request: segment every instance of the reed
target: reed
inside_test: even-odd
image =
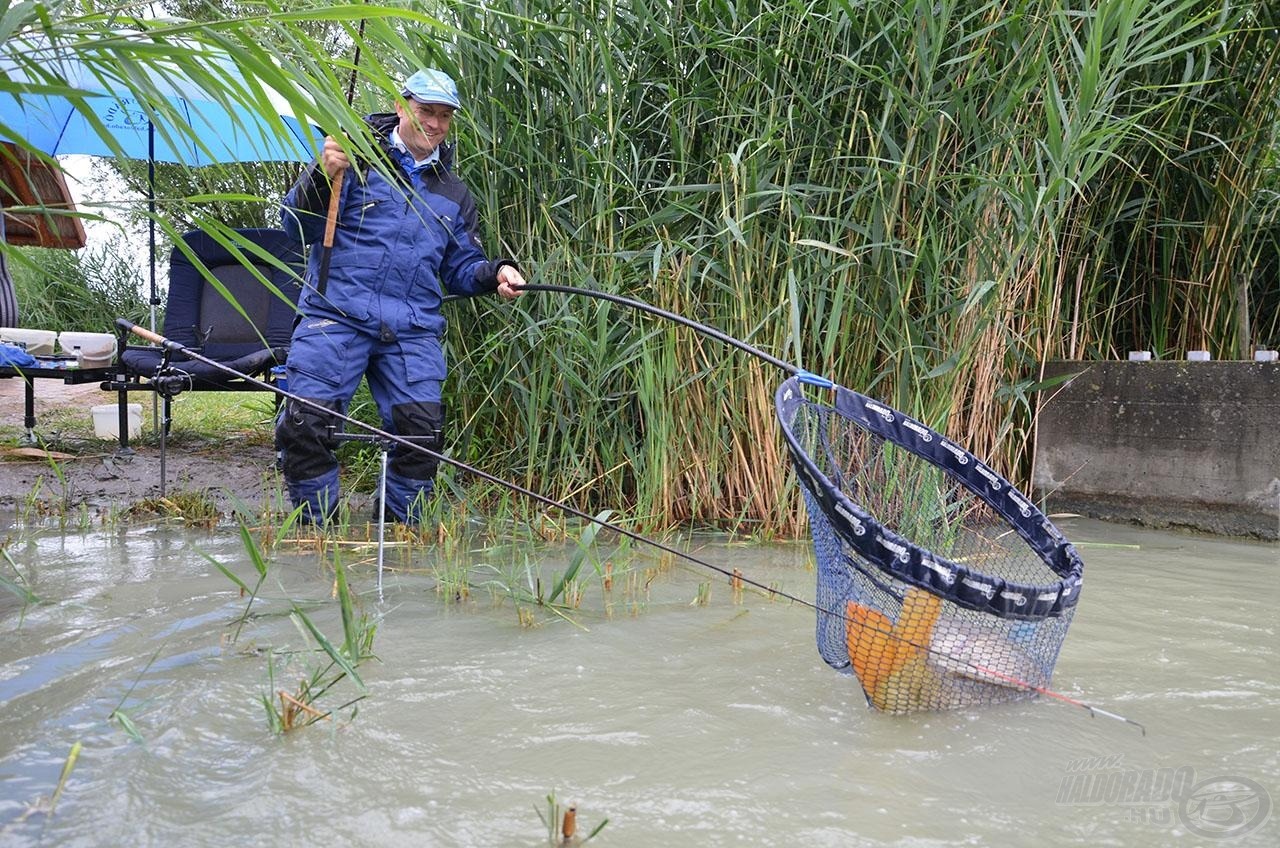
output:
[[[545,807],[533,806],[546,831],[547,845],[552,846],[582,845],[598,835],[607,826],[609,819],[603,819],[584,836],[578,834],[577,811],[576,806],[563,806],[553,790],[545,797]]]
[[[251,588],[230,568],[206,552],[199,551],[201,555],[239,588],[241,598],[248,598],[244,610],[235,623],[235,630],[229,639],[232,644],[236,642],[270,570],[262,547],[253,536],[244,522],[239,520],[239,529],[242,545],[258,576],[256,583]]]
[[[23,326],[51,329],[115,333],[113,320],[119,316],[142,322],[148,314],[148,299],[142,294],[143,268],[137,264],[133,249],[118,236],[80,251],[72,251],[37,248],[13,248],[11,264],[15,293],[20,306]]]
[[[27,608],[31,605],[40,602],[40,597],[31,589],[28,579],[21,571],[9,552],[8,547],[12,540],[7,538],[0,546],[0,558],[13,570],[14,578],[0,573],[0,587],[15,596],[21,604],[21,610],[19,616],[20,624],[25,616]]]
[[[108,716],[108,720],[117,723],[129,738],[134,742],[141,743],[145,741],[133,717],[133,708],[126,708],[125,705],[141,680],[159,656],[161,648],[157,648],[123,696]]]
[[[282,733],[330,718],[334,713],[352,708],[351,717],[356,715],[355,706],[369,694],[358,672],[359,664],[371,658],[377,625],[367,614],[359,614],[340,552],[335,552],[332,560],[334,572],[333,595],[337,602],[342,631],[341,641],[332,640],[321,629],[297,600],[290,601],[288,614],[305,642],[314,647],[300,653],[277,649],[268,652],[268,688],[258,699],[265,712],[269,728],[276,733]],[[202,555],[239,589],[240,597],[248,599],[243,609],[227,642],[235,644],[248,620],[271,570],[265,547],[241,519],[239,525],[240,543],[257,576],[252,587],[229,566],[201,550]],[[307,664],[295,690],[288,691],[277,684],[277,673],[285,671],[300,655]],[[332,709],[320,704],[343,681],[349,681],[357,689],[357,696]],[[128,733],[127,715],[120,721]],[[316,662],[316,658],[327,658],[327,662]]]
[[[325,127],[353,126],[361,110],[385,107],[406,67],[433,62],[458,75],[468,103],[456,123],[460,172],[475,190],[489,246],[520,257],[532,279],[620,292],[696,318],[768,352],[897,406],[967,447],[1017,483],[1028,479],[1041,363],[1054,358],[1114,358],[1135,347],[1169,358],[1203,346],[1222,359],[1279,342],[1275,151],[1280,103],[1276,4],[1230,4],[1217,0],[1013,0],[843,3],[812,0],[647,3],[634,0],[415,7],[300,2],[231,8],[200,27],[153,21],[157,34],[191,34],[227,50],[269,82],[301,81]],[[773,420],[771,394],[781,375],[704,340],[595,302],[538,294],[509,305],[486,299],[449,307],[451,449],[456,457],[592,512],[624,508],[641,526],[720,525],[751,533],[794,535],[802,515]],[[110,42],[110,15],[61,7],[49,25]],[[352,46],[362,48],[353,108],[344,103]],[[119,50],[104,59],[136,74],[148,58]],[[15,8],[7,22],[34,27],[35,13]]]
[[[269,661],[269,690],[260,697],[272,732],[283,733],[328,719],[336,712],[351,709],[350,718],[356,717],[358,703],[368,696],[368,691],[357,670],[363,661],[372,657],[372,647],[377,625],[366,615],[357,616],[353,598],[340,557],[335,557],[335,594],[339,604],[342,626],[342,642],[338,644],[328,638],[300,606],[294,601],[290,615],[303,639],[314,643],[316,648],[308,652],[309,657],[323,656],[329,658],[326,664],[309,663],[306,677],[300,678],[297,690],[292,693],[276,686],[274,656]],[[357,688],[358,695],[333,708],[319,706],[321,701],[345,679]]]
[[[1084,10],[1057,2],[845,5],[816,2],[651,5],[624,1],[565,7],[522,3],[513,15],[467,8],[452,20],[464,33],[486,32],[484,43],[460,39],[454,57],[468,91],[483,92],[460,132],[464,172],[489,210],[492,235],[532,258],[540,280],[620,291],[695,318],[910,412],[976,452],[1014,480],[1026,480],[1039,363],[1057,357],[1115,358],[1143,337],[1167,356],[1197,345],[1231,357],[1273,330],[1274,277],[1261,277],[1275,249],[1275,209],[1272,173],[1277,83],[1273,9],[1198,2],[1106,2]],[[788,534],[796,530],[796,502],[776,436],[769,396],[780,375],[701,340],[597,304],[527,297],[514,317],[501,305],[467,304],[456,317],[451,343],[474,391],[460,391],[473,453],[587,509],[626,503],[655,524],[729,522]],[[527,436],[517,450],[497,436],[517,428]]]

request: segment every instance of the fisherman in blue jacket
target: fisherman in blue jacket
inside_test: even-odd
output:
[[[440,453],[443,447],[445,419],[441,393],[447,370],[442,346],[446,323],[439,311],[444,293],[467,295],[496,291],[505,298],[515,298],[525,281],[514,260],[489,261],[478,240],[475,200],[452,170],[453,147],[443,143],[460,100],[454,79],[438,69],[423,69],[408,77],[394,113],[373,114],[366,119],[382,153],[394,164],[381,171],[362,162],[356,169],[336,138],[327,137],[320,160],[311,165],[283,200],[283,229],[308,244],[322,241],[334,177],[343,172],[338,221],[330,254],[327,280],[319,279],[324,250],[312,250],[287,363],[289,392],[342,413],[366,374],[385,429]],[[340,492],[332,415],[289,400],[278,422],[278,443],[283,452],[283,472],[291,499],[309,521],[322,522],[333,516]],[[390,452],[384,511],[388,517],[416,524],[431,492],[438,461],[423,453],[397,445]]]

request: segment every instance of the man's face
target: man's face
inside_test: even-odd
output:
[[[453,107],[443,104],[423,104],[411,99],[397,101],[396,110],[399,120],[398,130],[401,140],[409,151],[420,161],[430,155],[444,139],[449,129],[454,111]]]

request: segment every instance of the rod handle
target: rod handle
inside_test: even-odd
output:
[[[117,328],[125,332],[134,334],[146,340],[158,345],[164,345],[167,341],[164,337],[130,321],[122,317],[116,319],[115,324]]]
[[[336,174],[332,179],[331,192],[322,245],[330,249],[333,245],[341,199],[341,191],[345,173],[345,169]]]

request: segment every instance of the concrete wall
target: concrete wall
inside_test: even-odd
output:
[[[1046,378],[1073,373],[1069,382],[1043,393],[1039,415],[1032,487],[1053,512],[1074,512],[1097,518],[1135,522],[1158,527],[1182,526],[1215,534],[1280,539],[1280,363],[1170,361],[1166,362],[1051,362],[1046,365]]]

